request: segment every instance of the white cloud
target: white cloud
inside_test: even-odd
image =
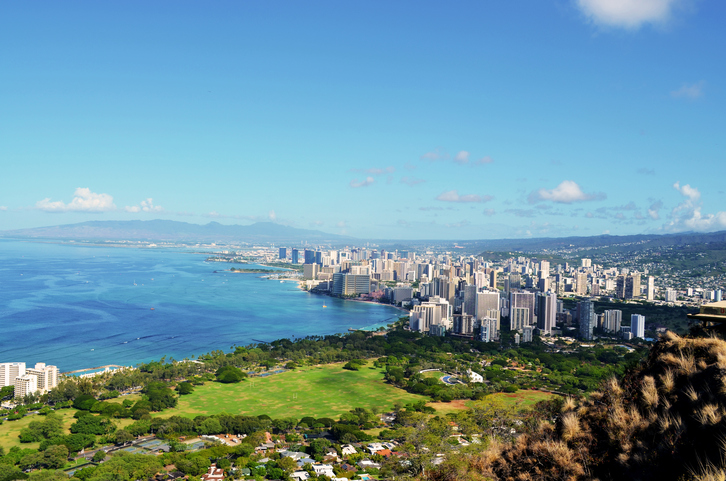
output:
[[[457,190],[452,190],[443,193],[436,197],[436,200],[447,202],[451,202],[466,203],[474,202],[478,203],[482,202],[486,202],[493,199],[493,197],[489,195],[482,196],[474,194],[459,195]]]
[[[491,157],[487,156],[485,156],[473,162],[473,165],[481,165],[488,164],[494,162],[494,161]]]
[[[469,152],[465,151],[459,151],[455,156],[453,160],[456,163],[462,165],[467,164],[469,161]]]
[[[680,182],[676,182],[673,186],[678,191],[685,197],[687,197],[690,201],[695,202],[699,200],[701,195],[698,189],[692,187],[688,184],[681,186]]]
[[[495,210],[493,209],[485,209],[483,212],[484,215],[490,217],[494,215],[495,214]]]
[[[374,178],[370,176],[367,177],[367,178],[361,181],[357,179],[352,180],[349,185],[353,188],[357,188],[369,186],[375,182]]]
[[[646,23],[657,24],[662,24],[668,21],[676,7],[685,3],[685,0],[576,0],[577,5],[582,13],[591,21],[596,24],[613,27],[619,27],[629,29],[636,29]]]
[[[6,211],[9,209],[5,206],[0,206],[0,211]]]
[[[164,211],[163,207],[159,206],[154,206],[152,197],[142,201],[139,205],[133,206],[127,206],[123,209],[127,212],[137,213],[140,212],[162,212]]]
[[[679,89],[670,92],[671,96],[675,98],[680,98],[695,99],[700,98],[703,94],[703,90],[706,83],[702,81],[697,83],[689,85],[684,83]]]
[[[276,214],[274,210],[270,210],[268,214],[268,216],[269,220],[274,222],[275,220],[276,222],[277,218]]]
[[[434,151],[427,152],[420,157],[421,160],[437,161],[442,160],[448,160],[450,157],[448,153],[437,147]]]
[[[578,202],[596,200],[601,200],[606,198],[605,193],[598,193],[586,194],[576,182],[569,180],[565,180],[553,189],[549,190],[543,188],[531,193],[528,199],[530,203],[535,203],[541,201],[551,201],[557,203],[569,204],[574,202]]]
[[[405,176],[401,178],[400,183],[407,184],[405,185],[413,186],[425,182],[425,180],[421,179],[416,179],[418,178]]]
[[[657,220],[661,217],[659,215],[659,211],[663,206],[663,202],[661,201],[657,201],[652,204],[648,210],[648,214],[653,220]]]
[[[685,230],[702,231],[709,231],[722,229],[726,228],[726,211],[721,211],[714,214],[702,214],[702,204],[700,200],[701,195],[698,189],[688,184],[681,186],[679,181],[672,186],[685,198],[682,202],[672,210],[670,215],[671,221],[664,228],[671,231],[681,231]]]
[[[61,212],[102,212],[111,211],[116,209],[112,196],[107,194],[99,194],[91,192],[89,188],[76,188],[73,199],[67,204],[62,201],[51,201],[50,197],[36,202],[35,208],[43,211],[56,213]]]

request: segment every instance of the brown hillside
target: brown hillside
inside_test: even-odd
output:
[[[566,402],[554,425],[543,422],[531,435],[523,435],[511,444],[503,445],[494,440],[482,454],[464,459],[451,459],[426,475],[430,481],[466,480],[655,480],[726,479],[726,342],[716,338],[683,338],[669,332],[657,342],[644,363],[621,380],[611,379],[587,400],[577,403],[571,399]]]

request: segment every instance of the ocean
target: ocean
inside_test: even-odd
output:
[[[307,293],[298,289],[296,282],[263,279],[261,274],[234,274],[220,271],[234,267],[255,267],[206,261],[207,255],[179,249],[91,246],[0,240],[0,362],[25,362],[29,365],[39,362],[55,365],[63,372],[111,364],[132,365],[165,357],[180,360],[215,350],[230,350],[233,346],[262,341],[346,332],[350,328],[373,328],[393,322],[404,313],[389,306],[347,301]]]

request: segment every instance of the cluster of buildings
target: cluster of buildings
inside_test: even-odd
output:
[[[6,363],[0,363],[0,387],[14,386],[14,398],[21,398],[34,393],[45,393],[57,386],[59,374],[57,367],[43,363],[36,363],[33,368],[27,367],[25,362],[8,362]]]
[[[410,309],[410,329],[428,334],[473,337],[485,342],[499,339],[503,317],[509,320],[508,330],[516,331],[515,342],[530,342],[535,332],[542,336],[560,335],[563,330],[578,334],[581,339],[590,340],[596,327],[623,338],[644,337],[644,316],[632,315],[630,326],[622,326],[622,312],[614,310],[596,314],[592,298],[601,297],[626,300],[639,299],[654,301],[657,295],[654,276],[628,269],[608,268],[592,263],[591,259],[582,259],[576,266],[565,263],[552,265],[546,260],[538,260],[522,256],[491,263],[480,257],[401,251],[391,251],[363,248],[348,248],[339,250],[307,249],[289,249],[282,246],[279,250],[279,261],[303,264],[303,277],[310,290],[341,296],[370,297]],[[565,309],[561,297],[583,298],[574,308]],[[665,290],[665,298],[672,297],[670,290]]]

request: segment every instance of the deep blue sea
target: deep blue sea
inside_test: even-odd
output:
[[[180,250],[77,246],[62,244],[0,240],[0,362],[43,362],[58,366],[62,372],[110,364],[131,365],[167,356],[179,360],[219,349],[227,351],[234,345],[246,345],[252,342],[346,332],[348,328],[372,327],[393,322],[402,313],[391,307],[322,297],[299,290],[296,282],[263,279],[260,274],[235,274],[217,271],[228,269],[230,264],[205,262],[206,255]]]

